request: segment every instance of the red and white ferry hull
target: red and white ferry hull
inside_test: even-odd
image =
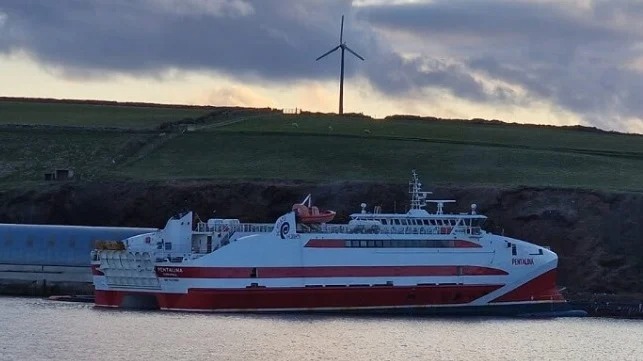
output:
[[[300,204],[272,224],[243,224],[236,220],[210,220],[192,229],[192,213],[170,219],[164,229],[148,234],[131,237],[113,247],[93,252],[93,268],[96,302],[99,307],[138,307],[182,311],[217,312],[314,312],[507,315],[578,315],[582,313],[569,310],[556,285],[557,255],[545,247],[482,231],[480,225],[486,217],[476,214],[474,204],[470,214],[443,214],[442,207],[447,200],[436,200],[438,211],[432,214],[424,210],[426,193],[420,192],[420,184],[415,173],[411,193],[411,210],[405,214],[366,212],[362,203],[362,212],[351,215],[351,221],[346,224],[301,224],[297,215],[313,207]]]
[[[431,269],[426,267],[395,267],[399,273],[441,273],[432,280],[440,282],[403,285],[371,284],[354,283],[349,285],[339,285],[341,278],[335,278],[334,283],[293,287],[284,286],[288,279],[278,278],[238,278],[236,284],[228,278],[194,278],[207,275],[211,276],[230,277],[243,271],[238,269],[186,268],[175,268],[175,277],[162,277],[163,282],[173,285],[164,291],[115,289],[111,290],[95,290],[96,306],[118,308],[148,308],[172,311],[221,312],[309,312],[332,313],[368,313],[442,315],[557,316],[579,314],[571,311],[556,287],[556,268],[551,269],[521,284],[510,285],[505,282],[510,278],[504,272],[483,267],[471,267],[471,272],[479,272],[479,276],[466,276],[468,283],[451,283],[448,274],[449,266]],[[386,267],[365,272],[364,268],[356,273],[387,273]],[[168,267],[158,267],[157,273],[168,276]],[[399,283],[412,282],[413,277],[401,277],[397,279]],[[208,285],[228,283],[228,287],[212,287]],[[288,271],[294,276],[298,275],[300,269]],[[340,272],[336,267],[322,272]],[[358,278],[352,280],[359,282],[366,279]],[[478,277],[478,282],[469,282]],[[186,287],[183,293],[177,290]],[[306,270],[309,274],[314,270]]]

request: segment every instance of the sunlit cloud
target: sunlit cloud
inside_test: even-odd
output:
[[[349,57],[346,61],[345,109],[380,117],[396,113],[462,118],[494,118],[508,121],[566,125],[581,124],[613,130],[640,131],[643,105],[643,5],[627,1],[479,0],[470,2],[443,0],[422,1],[338,0],[321,1],[275,0],[161,0],[103,1],[90,0],[74,2],[33,1],[0,3],[0,64],[11,71],[0,73],[2,95],[84,98],[293,108],[297,107],[315,111],[337,111],[339,54],[315,63],[314,59],[338,42],[340,15],[346,15],[344,34],[349,45],[367,59],[364,63]],[[30,79],[27,86],[16,79]]]

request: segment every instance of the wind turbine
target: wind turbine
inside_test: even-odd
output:
[[[358,58],[364,61],[365,59],[347,46],[345,42],[343,42],[343,32],[344,16],[342,15],[340,34],[340,41],[339,45],[333,48],[316,59],[317,61],[334,52],[339,49],[341,49],[341,63],[340,82],[339,105],[339,115],[343,114],[343,94],[344,72],[344,53],[346,49],[348,51]]]

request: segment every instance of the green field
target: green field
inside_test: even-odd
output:
[[[618,134],[598,133],[558,128],[541,127],[537,128],[511,125],[487,125],[471,123],[440,121],[366,119],[360,118],[343,119],[338,117],[314,116],[291,118],[280,116],[268,116],[260,118],[255,118],[220,129],[224,131],[237,132],[270,132],[294,134],[320,134],[341,136],[348,135],[367,137],[378,137],[421,140],[457,144],[505,147],[511,147],[574,151],[618,154],[632,152],[637,156],[643,155],[643,137]]]
[[[58,168],[70,168],[86,179],[97,179],[114,167],[112,161],[129,143],[144,139],[144,135],[127,133],[105,132],[41,131],[35,131],[22,129],[17,131],[0,131],[0,182],[19,183],[24,180],[29,181],[42,180],[45,172],[51,172]]]
[[[320,181],[367,180],[405,183],[411,169],[417,169],[426,183],[521,185],[571,187],[643,191],[643,136],[554,128],[454,121],[379,119],[312,114],[293,115],[232,113],[226,115],[225,122],[195,124],[192,128],[160,133],[153,129],[161,123],[203,115],[203,109],[176,109],[103,105],[44,104],[0,102],[0,124],[19,124],[15,119],[24,119],[21,124],[47,124],[47,129],[6,126],[0,134],[0,187],[22,182],[40,182],[43,178],[43,173],[58,168],[72,167],[84,179],[124,179],[147,180],[186,179],[264,179]],[[42,105],[48,107],[51,116],[47,123],[37,117],[34,109]],[[121,131],[105,131],[101,127],[118,127]],[[70,125],[78,127],[74,130],[55,128]]]
[[[189,117],[196,117],[206,114],[208,110],[196,108],[190,109],[154,107],[119,106],[115,105],[111,106],[86,104],[50,103],[42,103],[11,101],[0,101],[0,124],[38,125],[84,127],[108,127],[134,129],[140,129],[153,128],[165,122],[178,120]]]

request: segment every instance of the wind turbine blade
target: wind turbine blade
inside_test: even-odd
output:
[[[341,47],[339,45],[325,53],[317,58],[316,61],[317,61],[328,55],[337,50]]]
[[[344,48],[357,57],[363,61],[365,60],[364,58],[348,47],[349,46],[344,45]]]
[[[342,44],[343,38],[343,29],[344,19],[344,15],[342,15],[341,25],[340,34],[340,44]]]

